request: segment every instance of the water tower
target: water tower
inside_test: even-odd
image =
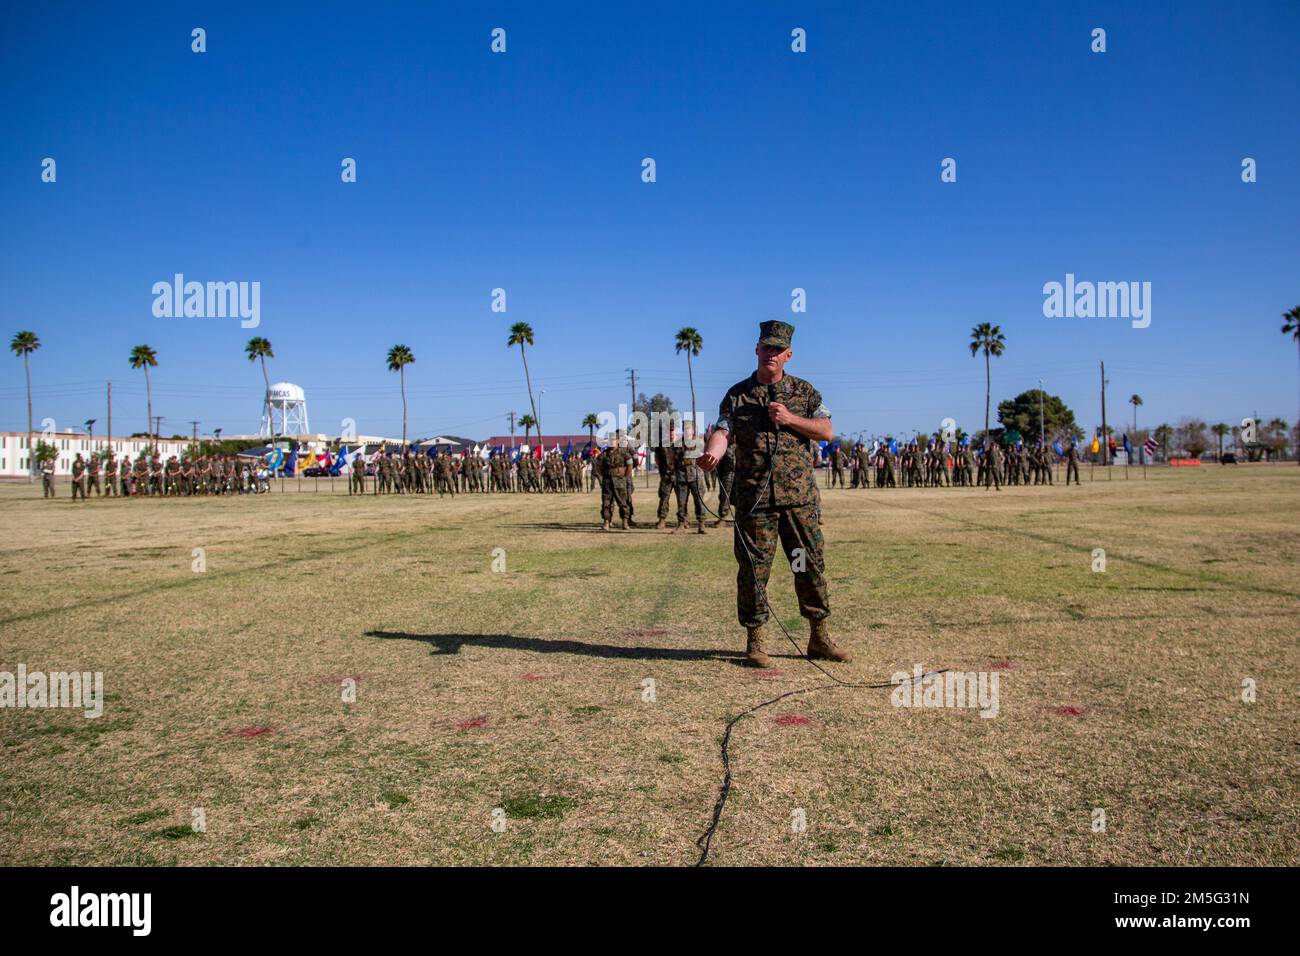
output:
[[[274,435],[304,435],[309,433],[307,407],[304,389],[294,384],[283,382],[271,385],[267,392],[260,434],[267,437]]]

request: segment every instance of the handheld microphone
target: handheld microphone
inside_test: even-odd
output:
[[[767,402],[770,404],[777,402],[775,383],[768,383],[767,388]],[[779,432],[777,424],[769,419],[769,424],[771,432]]]

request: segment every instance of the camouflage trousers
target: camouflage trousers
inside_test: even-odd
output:
[[[735,527],[734,552],[738,563],[737,582],[737,606],[739,623],[748,628],[765,622],[769,615],[766,590],[778,542],[791,564],[801,615],[811,620],[825,619],[830,613],[827,585],[824,574],[823,541],[817,505],[810,503],[798,506],[758,508],[748,515],[738,510]]]
[[[677,520],[679,524],[683,524],[687,521],[688,504],[693,499],[694,503],[695,519],[703,520],[705,509],[703,498],[703,489],[701,479],[697,478],[692,480],[681,480],[675,483],[675,493],[677,505]]]
[[[631,519],[631,509],[628,501],[627,490],[627,482],[620,478],[602,480],[601,487],[602,494],[601,509],[602,522],[612,520],[614,506],[617,505],[621,520]]]
[[[720,520],[727,519],[731,513],[735,471],[733,467],[726,467],[721,463],[717,469],[718,501],[718,509],[717,513]]]
[[[661,472],[658,487],[658,503],[657,518],[661,521],[666,520],[669,511],[670,501],[674,491],[674,486],[671,472]]]

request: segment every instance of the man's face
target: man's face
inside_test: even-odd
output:
[[[774,374],[781,373],[785,364],[792,358],[792,350],[787,348],[783,349],[779,347],[760,344],[756,345],[756,353],[758,360],[758,368]]]

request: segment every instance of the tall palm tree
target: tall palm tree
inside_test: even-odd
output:
[[[699,355],[702,347],[702,338],[699,332],[693,327],[684,327],[677,332],[675,342],[675,351],[679,354],[684,351],[687,357],[688,369],[688,377],[690,384],[692,411],[691,423],[694,428],[697,421],[696,412],[696,398],[693,383],[693,374],[691,358]]]
[[[156,353],[150,346],[142,344],[134,347],[131,351],[129,357],[130,366],[134,369],[143,369],[146,377],[148,425],[146,432],[151,438],[150,447],[154,446],[154,420],[152,414],[151,387],[149,368],[158,366]]]
[[[1220,461],[1223,456],[1223,442],[1224,438],[1231,430],[1229,426],[1225,423],[1217,423],[1211,427],[1212,433],[1216,435],[1218,439],[1218,454]]]
[[[524,414],[517,422],[525,428],[525,445],[529,445],[529,437],[530,431],[537,423],[534,417],[529,414]],[[539,438],[541,433],[539,429]]]
[[[1279,418],[1273,418],[1266,427],[1269,436],[1270,452],[1280,456],[1284,456],[1288,442],[1287,432],[1288,426],[1286,422]]]
[[[534,334],[530,324],[519,322],[511,325],[508,341],[508,347],[519,345],[523,362],[533,421],[537,426],[540,438],[542,432],[537,407],[533,397],[530,375],[526,357],[525,345],[532,346],[534,342]]]
[[[402,442],[404,448],[407,442],[407,402],[404,387],[404,368],[415,361],[415,357],[409,347],[400,344],[391,347],[387,355],[387,367],[389,371],[395,371],[399,372],[403,410],[403,419]]]
[[[1133,415],[1134,415],[1133,422],[1134,439],[1136,440],[1137,426],[1137,408],[1144,404],[1143,400],[1140,395],[1135,393],[1129,398],[1129,403],[1133,405],[1134,410]]]
[[[989,434],[989,422],[991,391],[991,379],[990,356],[997,357],[1003,354],[1005,347],[1005,339],[999,326],[984,322],[972,328],[969,346],[973,357],[982,350],[986,360],[986,406],[984,436],[987,442]]]
[[[265,398],[264,402],[268,418],[268,423],[273,446],[276,440],[274,417],[272,413],[269,388],[269,377],[266,366],[266,358],[274,358],[271,341],[262,337],[254,337],[248,341],[245,347],[245,352],[250,362],[260,360],[266,388]]]
[[[1291,335],[1297,342],[1299,348],[1300,346],[1300,305],[1298,305],[1283,314],[1284,324],[1281,331],[1285,335]],[[1300,464],[1300,449],[1296,456],[1298,466]]]
[[[28,455],[28,474],[29,482],[34,481],[35,467],[34,469],[35,457],[32,441],[33,435],[33,420],[29,358],[30,354],[40,348],[40,342],[36,334],[30,331],[20,331],[14,335],[10,345],[12,352],[23,359],[26,377],[28,420],[27,445]]]
[[[589,428],[589,441],[594,446],[594,430],[599,424],[598,416],[594,413],[588,413],[582,421],[581,426]]]

